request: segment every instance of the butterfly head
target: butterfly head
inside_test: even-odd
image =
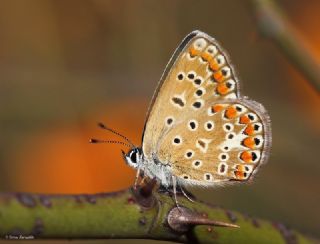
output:
[[[138,168],[139,165],[141,165],[141,163],[143,160],[143,154],[141,148],[135,147],[134,147],[127,153],[126,154],[123,150],[122,152],[125,160],[128,165],[134,168]]]

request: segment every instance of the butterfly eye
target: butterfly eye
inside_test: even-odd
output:
[[[196,120],[192,120],[188,122],[188,128],[192,131],[193,131],[197,130],[198,126],[198,122]]]
[[[132,164],[133,162],[134,164],[137,163],[137,156],[138,152],[133,150],[134,151],[131,151],[129,156]]]
[[[130,158],[132,161],[133,162],[137,163],[136,162],[136,154],[134,153],[133,152],[130,156]]]

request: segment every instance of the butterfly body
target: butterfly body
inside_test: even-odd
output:
[[[177,183],[181,185],[216,186],[248,181],[252,178],[259,168],[267,159],[271,144],[271,135],[270,120],[264,107],[258,103],[240,95],[239,81],[227,55],[215,39],[200,31],[194,31],[185,38],[175,52],[163,74],[150,106],[144,130],[141,148],[134,148],[124,155],[128,164],[152,178],[156,177],[162,185],[168,187]]]
[[[151,160],[147,160],[144,155],[141,148],[133,148],[126,154],[124,154],[124,157],[128,165],[136,169],[143,171],[145,175],[146,175],[150,178],[156,178],[160,182],[162,186],[167,187],[171,186],[172,184],[172,167],[168,164],[163,164],[165,163],[159,161],[159,159],[155,157]]]

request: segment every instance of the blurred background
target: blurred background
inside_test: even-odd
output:
[[[289,226],[315,237],[320,237],[319,184],[320,162],[319,158],[320,108],[319,95],[290,63],[273,43],[259,35],[249,1],[228,0],[224,1],[202,1],[176,0],[156,1],[140,0],[136,1],[74,0],[64,1],[42,0],[2,0],[0,4],[0,192],[17,191],[51,193],[91,193],[120,190],[129,187],[133,182],[135,172],[124,163],[118,145],[93,145],[88,143],[89,138],[115,139],[112,135],[96,128],[96,121],[102,121],[131,138],[136,144],[140,144],[145,115],[154,90],[166,64],[180,41],[192,30],[199,29],[218,39],[230,55],[242,83],[242,93],[263,104],[271,115],[273,134],[273,145],[269,162],[260,172],[253,184],[249,185],[215,189],[189,189],[200,199],[255,216],[283,222]],[[279,4],[299,31],[308,47],[316,57],[320,59],[320,2],[316,0],[303,1],[293,0],[278,0]]]

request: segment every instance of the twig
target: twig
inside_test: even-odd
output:
[[[251,0],[252,3],[255,9],[255,15],[260,32],[267,37],[271,38],[288,59],[302,74],[313,88],[319,93],[320,87],[320,66],[319,62],[305,45],[305,41],[295,28],[290,23],[275,1],[271,0]]]
[[[150,185],[155,183],[151,181],[145,187],[113,193],[107,193],[91,195],[52,195],[30,194],[23,193],[17,194],[10,193],[6,194],[0,194],[0,237],[11,239],[25,239],[29,238],[42,239],[47,238],[82,239],[86,238],[141,239],[171,240],[177,242],[210,243],[214,242],[225,243],[312,243],[308,239],[299,233],[288,229],[284,225],[254,218],[239,213],[198,202],[193,204],[180,194],[178,198],[180,207],[176,206],[170,194],[157,191],[150,191]]]

